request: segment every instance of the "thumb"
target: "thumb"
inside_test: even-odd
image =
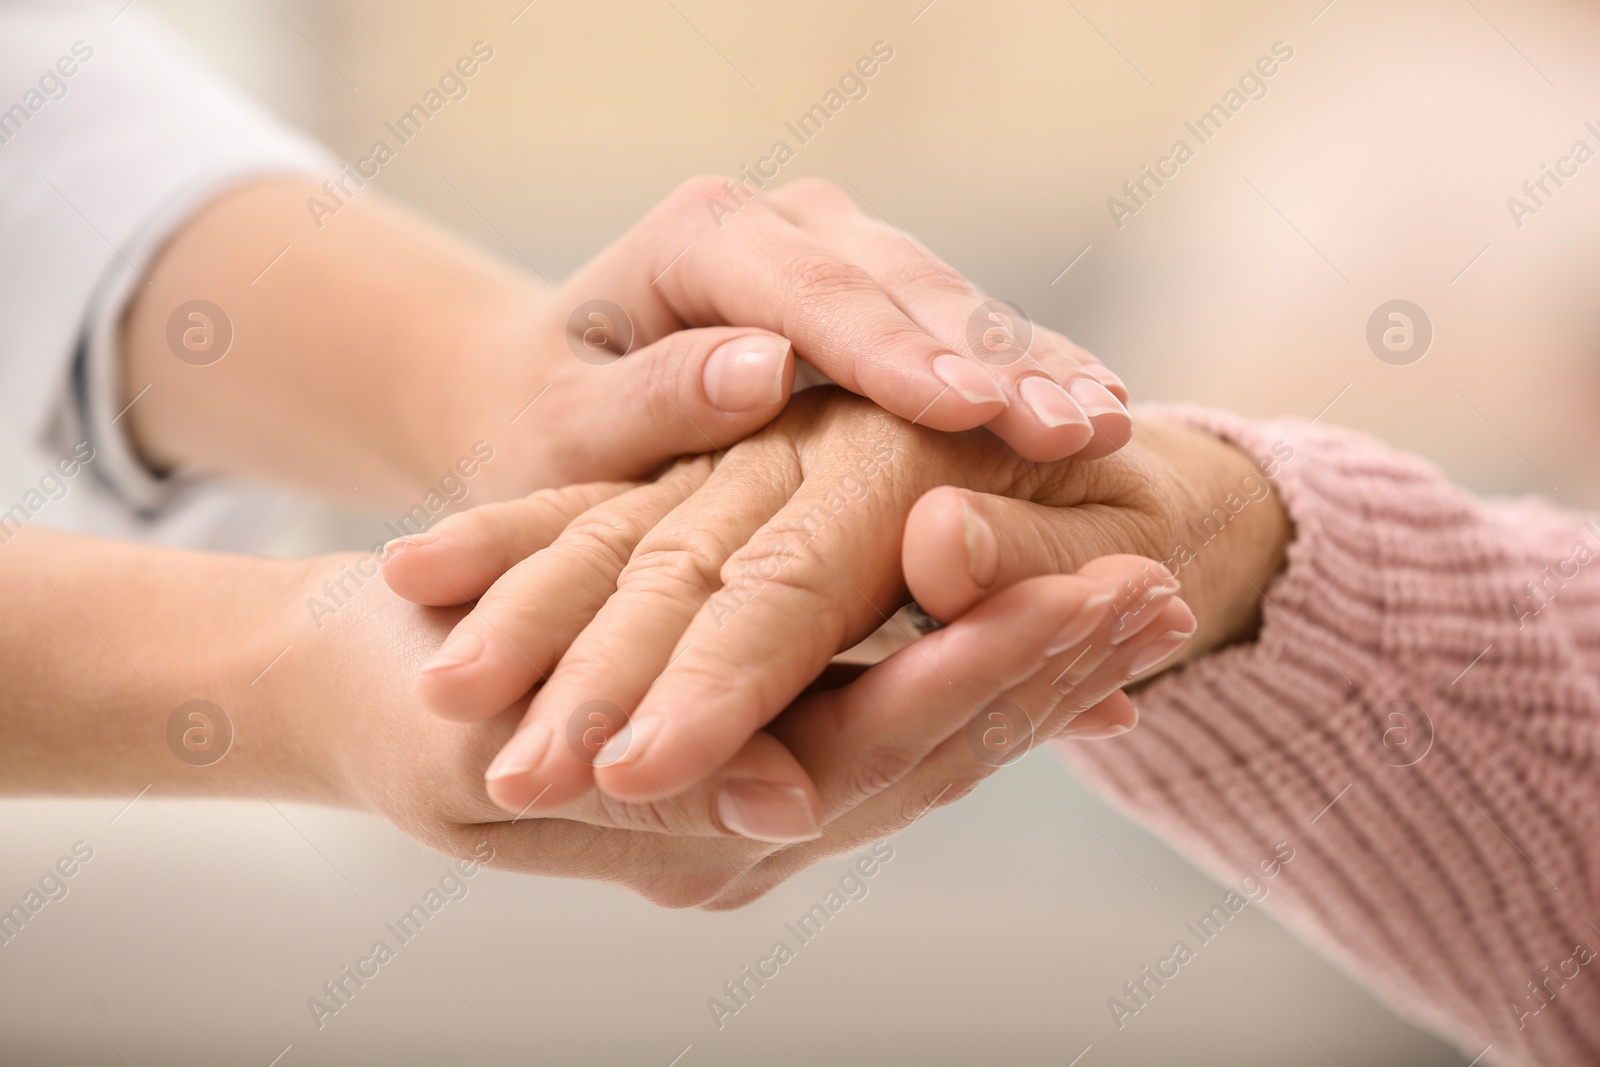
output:
[[[713,327],[677,331],[625,356],[580,368],[574,416],[583,429],[567,446],[583,480],[641,477],[669,458],[720,449],[757,431],[783,410],[794,383],[795,359],[790,342],[779,334],[752,328]]]
[[[925,492],[909,513],[903,539],[902,560],[907,586],[919,605],[933,617],[948,623],[994,591],[1037,575],[1074,573],[1094,559],[1114,555],[1144,555],[1148,551],[1138,538],[1120,530],[1105,508],[1048,507],[1025,501],[947,486]],[[1154,582],[1172,581],[1161,566],[1151,562]]]

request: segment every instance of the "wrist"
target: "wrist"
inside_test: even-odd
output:
[[[565,324],[557,314],[553,292],[530,283],[506,286],[489,303],[450,309],[446,312],[458,325],[460,359],[453,373],[435,376],[430,387],[446,391],[427,467],[419,472],[424,485],[431,487],[475,449],[481,460],[484,445],[491,449],[498,462],[486,462],[472,481],[472,504],[516,498],[559,482],[560,460],[553,447],[552,416],[561,406],[562,355]]]
[[[1272,485],[1277,460],[1270,456],[1259,460],[1213,433],[1178,422],[1159,421],[1158,446],[1165,458],[1172,504],[1168,519],[1166,562],[1183,584],[1182,596],[1195,612],[1199,628],[1185,653],[1174,661],[1173,666],[1203,656],[1226,646],[1252,640],[1259,627],[1267,589],[1282,569],[1293,527]]]
[[[438,724],[416,701],[417,670],[438,648],[466,608],[424,608],[401,599],[383,582],[375,553],[337,553],[304,561],[295,584],[291,609],[293,650],[282,660],[283,671],[259,711],[271,722],[280,773],[295,786],[297,798],[332,806],[383,812],[391,763],[415,762],[419,753],[437,754]]]
[[[252,712],[265,724],[272,739],[265,760],[291,786],[295,799],[339,807],[363,807],[349,774],[346,739],[351,717],[376,680],[372,662],[357,646],[364,633],[364,602],[386,591],[373,554],[333,553],[301,561],[282,611],[283,646],[289,649],[276,667],[253,686],[256,691]]]
[[[227,698],[235,736],[234,750],[213,769],[225,771],[226,791],[233,795],[332,805],[348,804],[335,753],[327,737],[330,718],[337,713],[337,691],[329,686],[321,666],[333,651],[327,638],[317,630],[307,608],[309,584],[327,557],[309,560],[250,560],[241,589],[228,590],[229,618],[217,635],[229,660],[217,672],[230,680]]]

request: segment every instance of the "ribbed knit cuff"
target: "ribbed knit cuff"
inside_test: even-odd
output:
[[[1276,467],[1272,481],[1295,529],[1285,569],[1271,587],[1255,642],[1228,648],[1160,679],[1138,696],[1141,725],[1122,739],[1059,746],[1080,775],[1226,882],[1236,882],[1284,843],[1294,850],[1265,905],[1292,928],[1364,978],[1383,996],[1476,1055],[1493,1044],[1485,1063],[1600,1064],[1600,973],[1596,875],[1600,817],[1593,759],[1600,720],[1600,560],[1600,525],[1534,501],[1485,504],[1457,490],[1429,465],[1353,433],[1298,422],[1254,423],[1195,407],[1146,410],[1214,433]]]

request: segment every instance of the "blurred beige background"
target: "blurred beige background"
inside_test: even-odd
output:
[[[1575,505],[1597,500],[1600,393],[1593,234],[1600,219],[1600,160],[1588,163],[1518,228],[1505,202],[1600,120],[1599,9],[1573,2],[1316,0],[1288,3],[817,2],[781,5],[696,0],[395,2],[336,0],[138,0],[257,97],[352,160],[480,38],[496,56],[378,179],[380,187],[509,259],[559,280],[687,177],[752,163],[878,39],[895,56],[782,173],[828,177],[985,286],[1099,353],[1143,399],[1191,399],[1256,415],[1318,416],[1426,455],[1481,492],[1541,492]],[[251,805],[33,802],[1,804],[0,900],[18,895],[79,838],[97,857],[0,958],[0,1017],[9,1063],[259,1063],[749,1064],[1466,1064],[1471,1058],[1410,1027],[1252,908],[1120,1032],[1105,1003],[1224,891],[1083,791],[1048,753],[1035,753],[962,803],[894,839],[895,860],[794,962],[719,1032],[704,1004],[837,880],[842,865],[813,870],[735,915],[661,912],[611,888],[486,874],[319,1032],[304,1002],[440,877],[444,863],[383,824],[345,813]],[[1198,117],[1280,40],[1294,51],[1252,100],[1119,229],[1106,205]],[[1380,361],[1365,341],[1369,315],[1396,297],[1421,305],[1434,329],[1427,356],[1406,367]],[[362,546],[377,524],[349,518],[325,527]]]

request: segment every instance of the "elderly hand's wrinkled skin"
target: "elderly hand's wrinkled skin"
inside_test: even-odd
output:
[[[535,816],[516,817],[495,804],[485,791],[484,767],[519,725],[525,699],[482,721],[458,724],[424,712],[414,701],[417,668],[460,616],[460,609],[419,608],[376,584],[351,601],[311,642],[319,666],[296,673],[316,699],[284,694],[286,707],[340,707],[337,716],[318,715],[282,733],[304,746],[294,765],[316,767],[333,792],[318,799],[380,814],[417,839],[454,857],[482,857],[492,847],[491,867],[605,881],[628,888],[663,906],[731,907],[752,900],[815,859],[884,835],[963,795],[997,766],[1065,728],[1093,695],[1111,693],[1122,680],[1115,663],[1074,685],[1061,683],[1062,667],[1081,652],[1077,643],[1050,655],[1060,620],[1146,563],[1125,559],[1098,562],[1081,576],[1039,577],[996,594],[950,625],[850,680],[835,679],[795,701],[769,732],[756,733],[736,756],[698,787],[646,804],[620,801],[594,791]],[[762,782],[793,791],[808,790],[807,800],[822,826],[798,857],[782,845],[735,836],[715,807],[722,787],[731,782]],[[1035,729],[991,753],[974,748],[969,721],[990,706],[1030,708]],[[555,521],[586,502],[566,492],[541,494],[541,517]],[[338,557],[319,561],[308,571],[303,592],[310,594],[349,561]],[[1124,700],[1108,702],[1108,722],[1131,713]],[[1188,614],[1179,601],[1163,598],[1164,610],[1181,619]],[[1031,634],[1019,640],[1013,632],[1020,624]]]
[[[1034,514],[1006,525],[1006,582],[1023,566],[1055,573],[1116,550],[1165,558],[1183,518],[1251,461],[1209,435],[1151,422],[1127,452],[1100,462],[1041,465],[1020,460],[983,433],[941,438],[852,399],[820,392],[804,397],[769,430],[732,449],[714,469],[708,459],[681,464],[660,481],[601,504],[495,584],[458,632],[475,635],[476,656],[464,662],[450,645],[424,676],[423,697],[435,709],[466,720],[497,711],[542,677],[550,677],[530,709],[525,730],[491,771],[491,794],[509,810],[546,810],[585,793],[593,775],[610,795],[633,800],[660,799],[700,781],[806,686],[832,655],[872,630],[905,599],[899,564],[900,533],[915,508],[919,548],[907,540],[907,566],[924,602],[945,618],[988,591],[970,577],[969,549],[984,570],[985,538],[972,536],[971,518],[995,504],[979,494],[935,487],[952,484],[991,491]],[[459,601],[490,586],[504,563],[504,530],[517,524],[485,508],[440,527],[438,542],[399,554],[386,575],[414,600]],[[592,755],[561,742],[573,712],[595,701],[648,711],[654,706],[682,709],[646,747],[636,734],[613,743],[650,756],[591,768]],[[1191,590],[1207,608],[1197,647],[1209,648],[1247,629],[1255,607],[1220,547],[1209,568],[1195,568]],[[1173,626],[1151,627],[1142,641],[1178,646],[1194,626],[1181,618]],[[937,563],[948,537],[946,514],[954,516],[958,558]],[[1165,577],[1149,563],[1128,579],[1156,589]],[[999,585],[1001,559],[991,559],[986,584]]]

